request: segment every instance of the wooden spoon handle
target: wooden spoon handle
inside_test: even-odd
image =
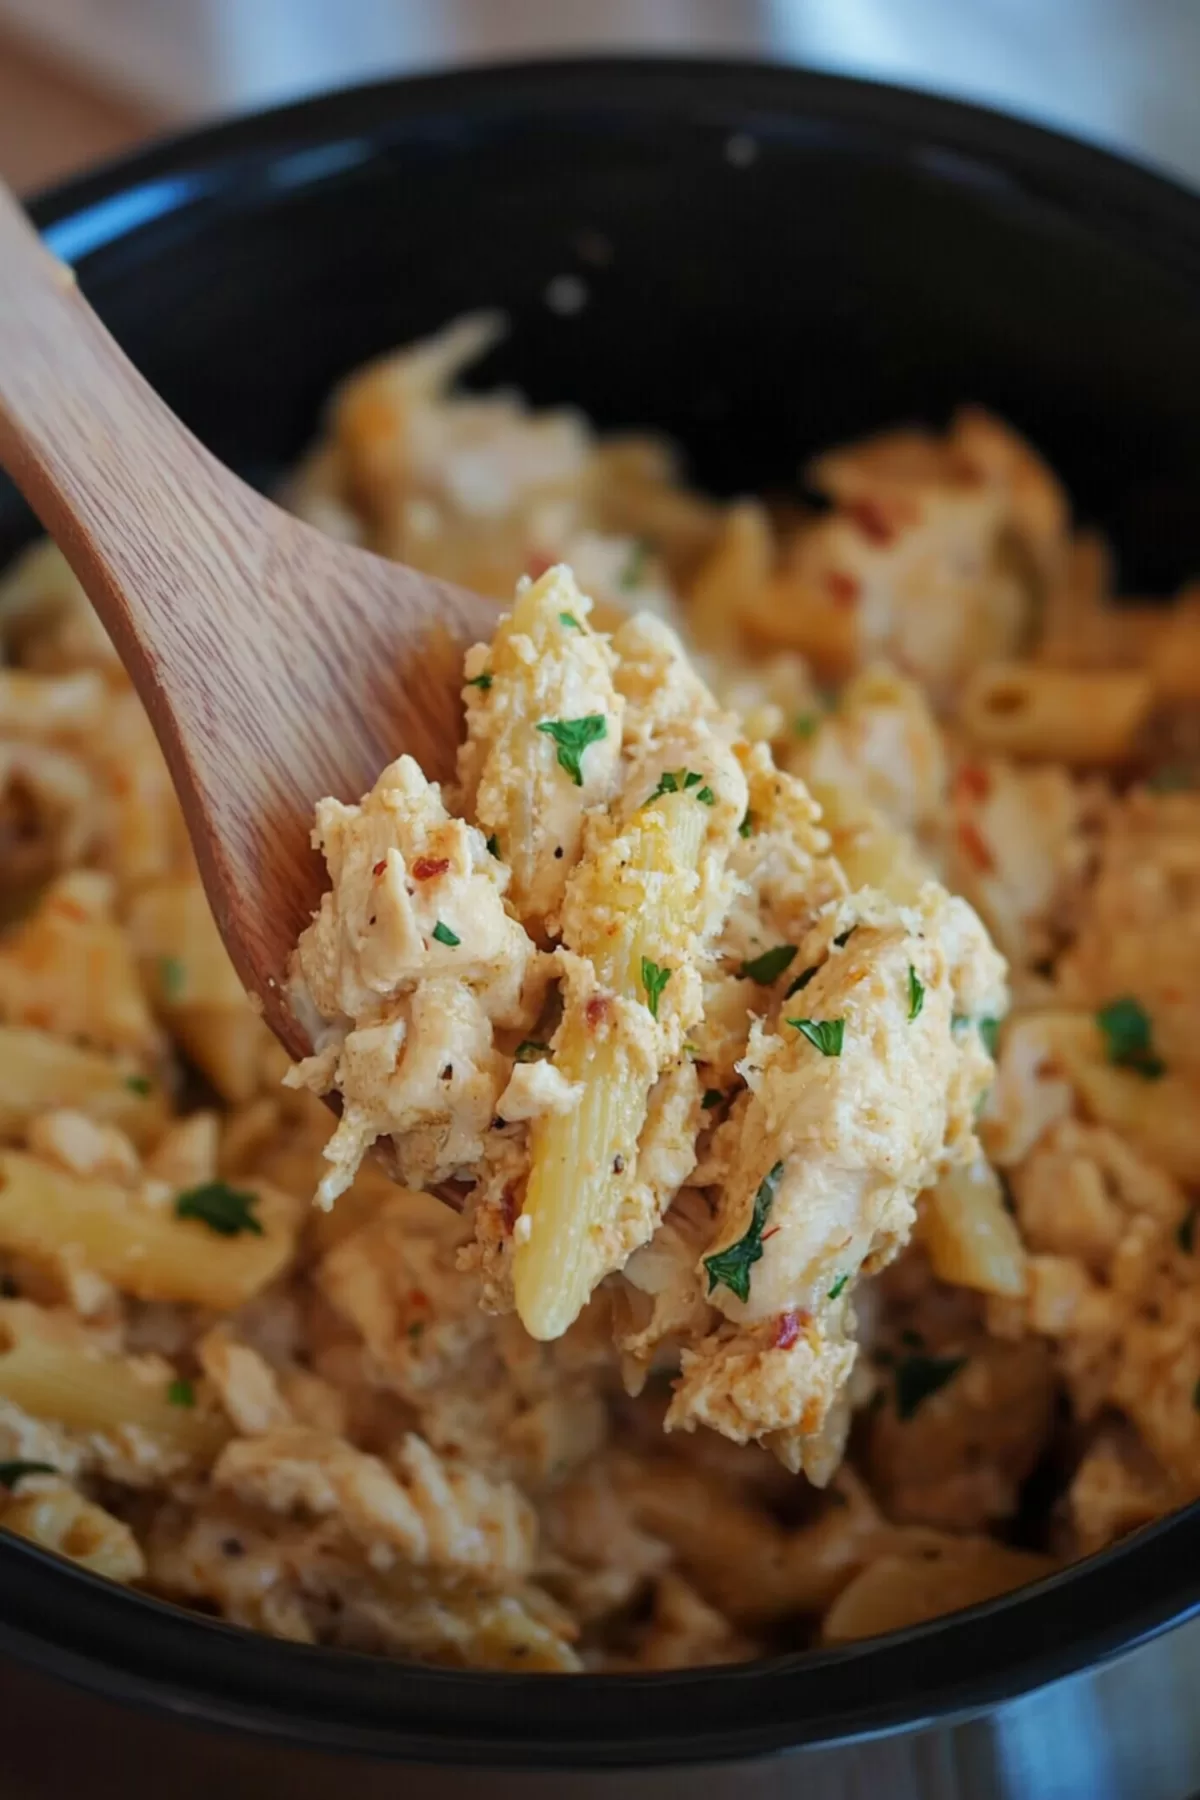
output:
[[[46,249],[11,193],[0,182],[0,461],[60,545],[138,682],[144,657],[154,654],[175,600],[202,590],[206,579],[228,581],[228,555],[254,555],[257,501],[191,435],[135,369],[78,291],[73,272]]]

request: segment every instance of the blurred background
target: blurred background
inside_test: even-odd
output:
[[[460,0],[0,0],[0,174],[25,191],[155,133],[199,118],[277,103],[318,89],[463,61],[639,48],[663,52],[751,54],[920,86],[987,102],[1139,155],[1200,185],[1200,0]]]

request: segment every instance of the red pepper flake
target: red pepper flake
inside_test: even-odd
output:
[[[958,836],[963,852],[980,873],[991,873],[995,867],[994,857],[988,845],[975,825],[968,820],[958,826]]]
[[[825,585],[832,597],[835,605],[841,608],[854,607],[860,596],[860,583],[855,577],[843,571],[831,570],[825,575]]]
[[[501,1213],[505,1231],[511,1235],[521,1210],[516,1183],[505,1186],[501,1201]]]
[[[373,867],[373,875],[376,877],[382,876],[385,872],[387,867],[387,861],[384,859],[377,862]]]
[[[781,1227],[775,1225],[763,1234],[759,1242],[764,1243],[778,1233]]]
[[[428,1297],[422,1290],[415,1289],[410,1292],[408,1298],[409,1306],[417,1310],[429,1310],[430,1304]]]
[[[450,869],[450,858],[441,858],[419,857],[413,863],[411,872],[415,880],[424,882],[442,875]]]
[[[773,1339],[774,1348],[787,1349],[796,1343],[801,1333],[801,1321],[798,1313],[793,1310],[782,1312],[776,1321]]]
[[[601,995],[593,995],[588,1001],[585,1008],[585,1019],[588,1026],[596,1030],[607,1018],[609,1010],[609,1002],[607,996]]]
[[[889,516],[879,501],[863,498],[849,504],[846,509],[848,515],[872,544],[881,547],[891,544],[897,535],[896,521]]]
[[[989,797],[991,790],[991,777],[989,771],[981,765],[968,763],[961,766],[956,774],[954,786],[955,797],[965,801],[983,802]]]

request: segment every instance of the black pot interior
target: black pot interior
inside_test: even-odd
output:
[[[575,401],[602,424],[659,426],[684,444],[696,479],[721,493],[790,487],[807,453],[885,422],[940,419],[965,398],[993,407],[1030,435],[1064,473],[1082,514],[1115,534],[1127,589],[1164,592],[1200,565],[1200,227],[1185,195],[1097,154],[987,115],[913,96],[777,71],[646,64],[469,76],[341,96],[140,159],[118,198],[101,176],[41,210],[113,331],[175,408],[224,459],[258,482],[269,482],[303,446],[330,385],[357,362],[479,306],[504,308],[514,329],[474,379],[517,382],[539,402]],[[564,274],[584,283],[586,304],[563,315],[546,298]],[[0,502],[0,559],[24,530],[7,495]]]
[[[576,402],[604,426],[656,425],[683,443],[697,481],[722,493],[791,487],[808,452],[885,422],[941,419],[964,398],[988,404],[1029,434],[1065,475],[1082,515],[1113,533],[1127,589],[1166,592],[1200,566],[1200,203],[1156,178],[1036,130],[927,98],[783,71],[681,64],[600,64],[459,76],[346,94],[172,144],[51,196],[37,214],[123,345],[214,451],[255,481],[269,485],[304,445],[331,384],[361,360],[478,307],[503,307],[513,331],[474,379],[517,382],[538,402]],[[533,1683],[449,1677],[261,1644],[68,1577],[9,1545],[0,1549],[0,1645],[143,1699],[186,1695],[203,1716],[270,1719],[270,1729],[343,1744],[360,1732],[395,1747],[407,1733],[505,1757],[613,1760],[724,1753],[879,1728],[986,1701],[1133,1641],[1196,1603],[1195,1520],[1188,1514],[1036,1594],[897,1642],[763,1668],[648,1680]],[[10,489],[0,490],[0,562],[34,527]],[[555,310],[564,275],[583,283],[581,309]]]

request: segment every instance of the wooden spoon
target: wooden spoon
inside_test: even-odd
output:
[[[286,1001],[288,958],[324,887],[323,869],[309,842],[315,800],[326,794],[356,801],[395,755],[410,752],[432,779],[449,778],[460,733],[461,650],[494,630],[495,607],[472,594],[328,538],[257,494],[216,460],[180,422],[138,373],[79,293],[73,272],[47,251],[9,191],[0,183],[0,462],[57,541],[115,643],[152,721],[178,791],[209,901],[239,976],[293,1057],[311,1048]]]

